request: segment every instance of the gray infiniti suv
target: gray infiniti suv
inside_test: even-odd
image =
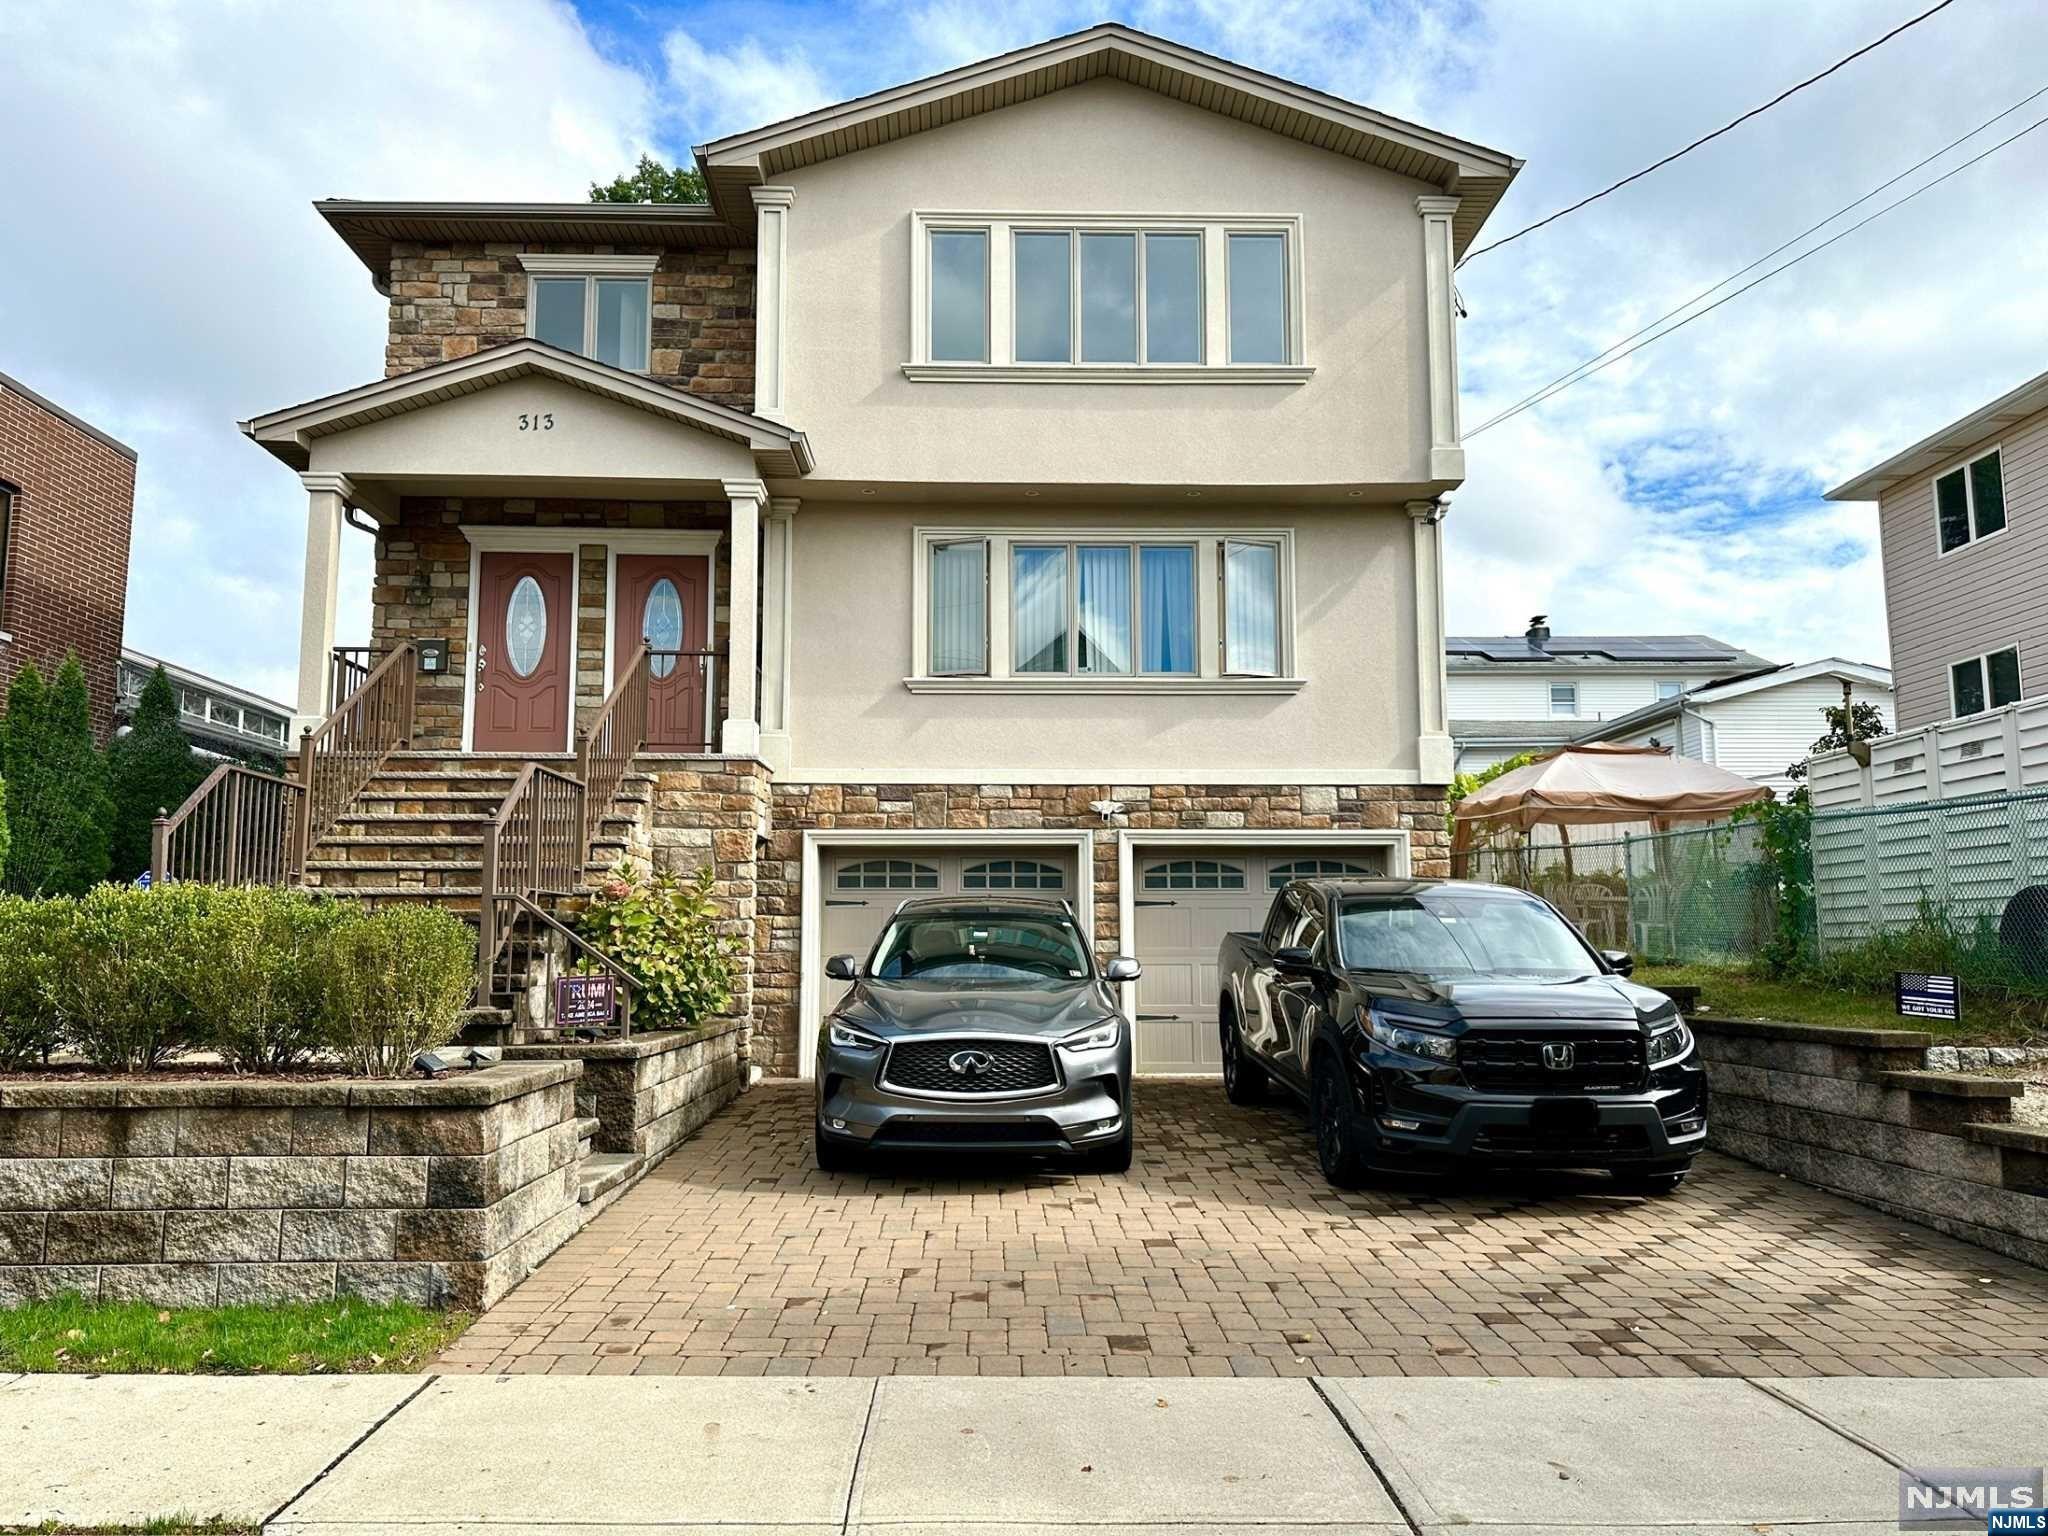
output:
[[[1042,898],[929,898],[905,900],[888,921],[864,965],[852,954],[831,957],[825,974],[854,984],[821,1027],[817,1049],[816,1156],[820,1169],[844,1169],[868,1149],[1004,1151],[1078,1159],[1101,1171],[1125,1171],[1132,1159],[1131,1028],[1118,1006],[1113,984],[1137,978],[1137,962],[1120,956],[1098,971],[1067,904]]]

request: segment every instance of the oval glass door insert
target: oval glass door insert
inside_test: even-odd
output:
[[[541,588],[532,575],[525,575],[517,582],[508,600],[506,615],[506,646],[508,662],[518,677],[531,677],[539,666],[544,653],[548,624],[545,598]]]
[[[643,635],[651,651],[674,653],[682,648],[684,621],[683,607],[679,591],[671,579],[664,577],[655,582],[648,593],[643,610]],[[650,673],[656,679],[668,677],[675,669],[678,659],[674,654],[656,654],[650,658]]]

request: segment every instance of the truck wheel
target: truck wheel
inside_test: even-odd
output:
[[[1236,1105],[1256,1105],[1264,1100],[1267,1083],[1266,1072],[1244,1050],[1234,1019],[1227,1008],[1222,1013],[1220,1026],[1222,1074],[1227,1100]]]
[[[1319,1058],[1313,1076],[1311,1100],[1311,1124],[1316,1143],[1319,1164],[1327,1180],[1337,1188],[1351,1189],[1360,1187],[1367,1181],[1360,1130],[1349,1104],[1350,1095],[1340,1065],[1326,1053]]]

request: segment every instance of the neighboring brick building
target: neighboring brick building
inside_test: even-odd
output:
[[[103,738],[114,728],[116,677],[123,631],[136,467],[136,452],[0,373],[0,687],[6,687],[23,665],[32,662],[48,673],[75,651],[87,670],[96,732]]]

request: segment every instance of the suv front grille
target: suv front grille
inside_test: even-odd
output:
[[[1541,1094],[1566,1093],[1633,1092],[1641,1089],[1645,1074],[1644,1043],[1640,1034],[1544,1031],[1474,1031],[1460,1038],[1458,1063],[1469,1086],[1480,1091]],[[1570,1065],[1557,1067],[1546,1064],[1544,1046],[1563,1046],[1570,1050]]]
[[[943,1039],[902,1041],[892,1046],[881,1080],[884,1087],[911,1093],[936,1093],[998,1096],[1028,1093],[1056,1087],[1058,1079],[1050,1044],[1038,1042],[954,1037]],[[956,1061],[963,1067],[979,1070],[956,1070]]]

